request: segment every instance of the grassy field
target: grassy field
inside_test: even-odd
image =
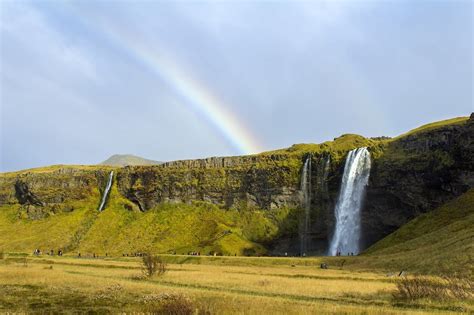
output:
[[[398,301],[392,296],[399,278],[379,273],[342,269],[331,264],[337,260],[329,261],[330,269],[324,270],[317,266],[324,258],[206,257],[184,256],[162,256],[168,262],[167,271],[163,276],[148,278],[142,276],[140,258],[113,258],[37,257],[9,254],[0,260],[0,312],[98,312],[168,312],[183,304],[198,314],[221,314],[234,313],[257,314],[327,314],[332,313],[355,314],[414,314],[474,312],[473,301],[449,300],[439,301],[424,299],[413,301]]]

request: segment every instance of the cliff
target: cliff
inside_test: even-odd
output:
[[[362,227],[365,246],[370,245],[419,215],[432,210],[452,199],[459,196],[474,186],[474,114],[468,119],[456,119],[447,121],[443,124],[432,124],[389,141],[384,145],[383,154],[374,160],[367,192],[366,203],[362,213]]]
[[[427,125],[394,139],[382,138],[369,139],[356,135],[344,135],[331,141],[320,144],[299,144],[288,148],[250,156],[213,158],[170,162],[159,165],[118,167],[96,166],[55,166],[0,175],[0,231],[4,236],[19,228],[24,229],[24,242],[0,239],[0,246],[27,251],[33,244],[65,247],[72,250],[132,251],[138,247],[162,251],[199,248],[226,253],[299,253],[302,198],[300,180],[303,164],[307,158],[311,158],[310,229],[307,237],[309,253],[325,254],[334,226],[334,205],[337,199],[347,151],[366,145],[372,156],[372,168],[366,200],[362,213],[362,227],[364,246],[368,246],[392,232],[414,217],[427,212],[465,192],[474,185],[474,118],[471,116]],[[115,172],[112,190],[103,213],[96,212],[111,169]],[[45,234],[56,235],[49,237],[31,236],[26,227],[30,225]],[[53,230],[51,224],[62,224],[69,224],[68,228]]]

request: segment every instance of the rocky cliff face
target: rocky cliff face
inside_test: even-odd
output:
[[[362,213],[364,245],[368,246],[392,232],[416,216],[429,211],[458,196],[474,186],[474,114],[464,124],[454,124],[419,132],[396,139],[386,145],[383,155],[374,160],[367,193],[365,206]]]
[[[320,145],[298,145],[291,148],[252,156],[215,158],[172,162],[151,166],[129,166],[115,169],[114,189],[119,192],[110,198],[124,198],[136,205],[135,210],[145,212],[162,203],[191,203],[195,201],[204,201],[218,205],[223,209],[247,209],[264,210],[269,218],[273,219],[275,209],[289,208],[296,209],[301,207],[300,178],[304,160],[310,155],[312,159],[310,229],[307,236],[309,253],[325,254],[334,229],[334,208],[337,198],[347,152],[357,147],[368,146],[374,160],[365,203],[362,213],[364,245],[369,245],[393,231],[415,216],[428,211],[474,187],[474,116],[466,122],[436,126],[394,139],[367,139],[354,135],[347,135]],[[48,168],[0,175],[0,206],[19,206],[19,218],[42,219],[60,212],[74,211],[76,203],[87,203],[95,210],[98,206],[111,168],[102,166],[92,167],[69,167]],[[299,253],[298,227],[292,227],[265,246],[275,252]],[[134,208],[127,205],[131,212]]]
[[[189,203],[196,200],[209,202],[227,208],[241,206],[268,209],[284,207],[293,207],[299,204],[298,178],[299,170],[299,161],[295,159],[288,160],[285,156],[271,155],[228,158],[212,158],[200,160],[179,161],[168,163],[154,167],[129,167],[119,170],[117,177],[118,190],[127,198],[136,204],[141,211],[146,211],[163,202],[181,203]]]
[[[19,216],[34,219],[40,219],[56,213],[74,211],[73,203],[83,201],[101,193],[106,182],[108,174],[106,169],[102,169],[91,167],[62,167],[58,166],[42,171],[34,170],[17,173],[9,173],[5,174],[0,177],[0,206],[5,205],[20,205],[20,211]]]

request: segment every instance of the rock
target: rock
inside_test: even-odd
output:
[[[14,186],[15,190],[15,195],[21,205],[30,205],[43,206],[43,203],[39,200],[37,196],[30,191],[28,185],[24,182],[20,180],[16,181],[16,182]]]
[[[425,213],[462,194],[474,186],[474,125],[466,123],[446,126],[432,130],[407,136],[391,143],[385,147],[383,156],[373,160],[365,204],[362,210],[362,217],[363,247],[367,247],[419,215]]]

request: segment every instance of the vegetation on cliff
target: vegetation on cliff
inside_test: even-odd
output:
[[[229,254],[264,254],[271,248],[278,247],[278,252],[283,253],[298,246],[298,223],[301,210],[300,174],[305,158],[312,158],[312,236],[323,251],[333,227],[333,207],[337,194],[347,151],[366,145],[371,152],[373,163],[366,210],[363,214],[363,227],[369,244],[392,232],[409,220],[440,205],[468,190],[472,166],[472,119],[457,118],[423,126],[396,138],[366,138],[351,133],[321,144],[298,144],[286,149],[271,151],[249,156],[168,162],[162,165],[115,167],[105,166],[54,166],[9,173],[0,174],[0,234],[7,236],[0,239],[0,248],[11,251],[29,251],[33,248],[62,248],[71,251],[120,253],[151,250],[162,253],[196,251]],[[111,194],[103,213],[96,211],[111,169],[116,171]],[[321,183],[321,175],[326,161],[330,161],[327,177]],[[16,235],[13,240],[7,235]]]
[[[117,255],[140,252],[173,253],[184,254],[193,251],[207,254],[212,253],[228,255],[256,255],[265,253],[266,249],[261,245],[269,242],[279,235],[293,232],[295,228],[289,224],[297,224],[295,210],[284,208],[265,211],[244,206],[227,210],[206,202],[194,202],[190,204],[160,204],[144,213],[139,211],[134,204],[121,196],[114,184],[105,212],[97,212],[97,200],[100,196],[99,191],[95,189],[87,199],[67,202],[67,206],[72,207],[75,211],[54,213],[40,220],[32,220],[23,215],[24,211],[20,205],[4,205],[0,207],[0,235],[5,235],[0,240],[0,248],[6,251],[29,251],[37,247],[45,251],[62,249],[68,252],[88,254],[95,253],[104,255],[106,253]]]

